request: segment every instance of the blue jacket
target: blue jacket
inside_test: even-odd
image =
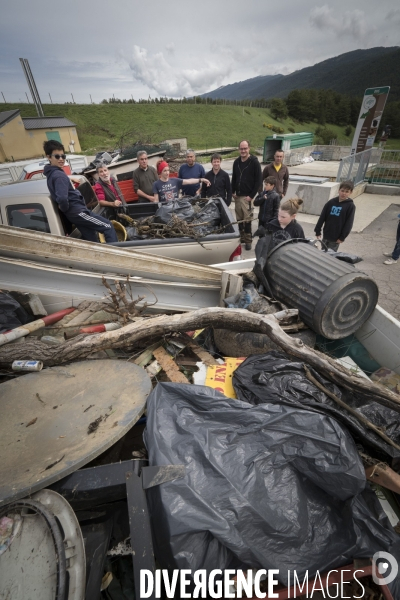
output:
[[[78,214],[83,211],[85,212],[89,212],[86,206],[84,198],[79,191],[74,189],[73,185],[69,178],[61,168],[47,164],[44,168],[44,174],[47,179],[47,184],[52,200],[57,203],[60,209],[65,215],[67,217]]]

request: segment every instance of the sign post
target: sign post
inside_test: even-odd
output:
[[[350,155],[372,148],[374,143],[389,91],[391,87],[370,88],[366,89],[364,95],[360,112],[353,139]]]

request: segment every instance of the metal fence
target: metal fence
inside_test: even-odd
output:
[[[370,183],[379,183],[387,185],[400,185],[400,150],[380,150],[381,154],[379,163],[373,166],[371,173],[368,179]]]
[[[341,159],[336,180],[338,182],[350,180],[356,185],[371,177],[374,169],[379,165],[382,152],[382,150],[377,148],[372,148]]]

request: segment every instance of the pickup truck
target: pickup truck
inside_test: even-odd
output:
[[[201,239],[201,244],[194,240],[187,238],[159,239],[153,240],[147,239],[121,242],[117,242],[112,245],[129,250],[137,250],[166,257],[180,259],[206,265],[227,261],[239,254],[240,244],[240,239],[238,227],[230,210],[222,200],[218,200],[221,217],[221,223],[225,227],[225,233],[210,235]],[[7,225],[60,236],[67,236],[58,208],[50,199],[46,179],[38,179],[0,187],[0,225]],[[152,215],[157,209],[158,205],[154,203],[145,204],[130,202],[127,206],[127,214],[133,218]],[[98,205],[94,208],[88,204],[89,208],[100,214],[102,208]],[[79,231],[74,230],[70,237],[80,237]],[[87,189],[89,185],[85,178],[81,178]]]
[[[43,178],[43,170],[45,165],[48,164],[48,159],[42,157],[42,159],[18,161],[13,163],[6,163],[0,164],[0,185],[7,184],[18,181],[23,181],[29,179],[34,179]],[[63,170],[69,175],[74,172],[80,172],[88,166],[87,156],[67,154],[66,163]]]

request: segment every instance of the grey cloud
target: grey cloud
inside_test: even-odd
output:
[[[393,24],[400,24],[400,8],[395,8],[397,9],[391,9],[387,14],[385,18],[385,20],[390,22]]]
[[[134,45],[132,56],[129,61],[129,66],[135,78],[159,95],[164,96],[176,97],[189,96],[202,91],[206,88],[212,86],[219,86],[227,75],[231,73],[232,69],[232,65],[226,64],[219,60],[218,62],[208,64],[202,68],[184,69],[178,69],[169,63],[162,52],[150,54],[147,49]]]
[[[371,34],[375,31],[375,27],[368,26],[366,20],[365,13],[358,9],[343,12],[340,17],[335,17],[331,8],[327,5],[323,5],[312,9],[309,16],[310,24],[316,28],[328,30],[340,37],[350,37],[364,44],[368,38],[371,43]]]

